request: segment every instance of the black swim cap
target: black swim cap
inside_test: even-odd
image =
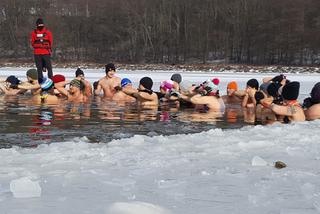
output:
[[[259,88],[259,82],[255,79],[249,79],[251,80],[247,81],[247,86],[252,87],[250,88],[255,88],[257,91]]]
[[[182,76],[180,74],[176,73],[171,76],[171,80],[178,83],[179,84],[180,84],[182,80]]]
[[[153,83],[152,79],[149,77],[143,77],[140,81],[140,85],[142,85],[145,89],[150,90],[152,89]]]
[[[81,75],[85,76],[84,75],[84,72],[79,68],[78,68],[75,73],[76,78],[77,77]]]

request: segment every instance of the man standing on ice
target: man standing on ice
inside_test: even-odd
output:
[[[31,44],[34,49],[34,56],[35,62],[37,69],[38,75],[38,79],[43,78],[43,71],[47,70],[49,79],[53,77],[51,61],[52,44],[53,40],[52,38],[52,34],[49,30],[45,28],[44,23],[42,18],[38,18],[36,22],[36,29],[32,31],[31,36]]]

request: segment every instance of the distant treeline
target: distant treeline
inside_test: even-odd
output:
[[[215,62],[257,64],[312,65],[320,64],[320,0],[0,0],[0,58],[23,59],[32,58],[33,54],[29,42],[30,33],[35,26],[35,22],[38,17],[43,17],[46,25],[52,31],[54,38],[53,57],[55,61],[78,61],[107,62],[111,61],[137,63],[202,63]]]

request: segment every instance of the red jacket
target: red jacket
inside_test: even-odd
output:
[[[52,37],[52,33],[44,27],[41,31],[37,29],[33,30],[31,34],[31,44],[34,49],[34,54],[37,55],[46,55],[51,54],[51,49],[53,40]]]

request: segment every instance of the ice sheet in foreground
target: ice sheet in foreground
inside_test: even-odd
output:
[[[151,207],[177,214],[212,213],[240,213],[258,214],[280,213],[284,214],[299,213],[310,213],[315,214],[320,212],[320,137],[317,133],[320,127],[320,120],[287,125],[278,124],[270,126],[250,126],[237,130],[224,130],[216,129],[197,134],[151,137],[138,135],[128,139],[115,140],[107,144],[90,144],[83,138],[68,142],[59,142],[48,145],[42,145],[34,149],[13,148],[0,150],[0,211],[7,214],[28,213],[68,214],[73,213],[107,213],[111,209],[130,211],[144,210]],[[15,198],[10,189],[10,182],[26,177],[38,182],[41,188],[41,197],[33,198]],[[274,162],[279,160],[287,164],[287,168],[277,169],[273,167]]]

